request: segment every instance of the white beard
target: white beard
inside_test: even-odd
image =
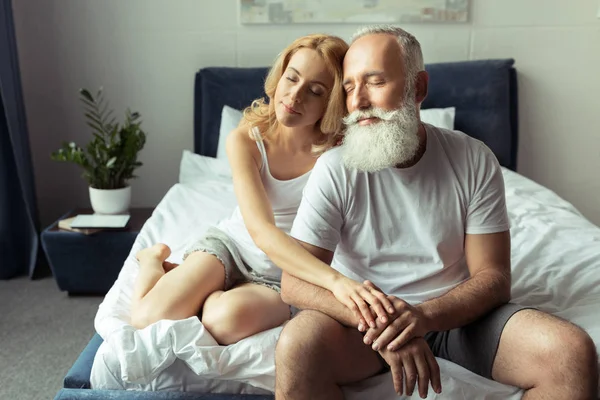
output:
[[[417,154],[420,144],[418,133],[419,124],[416,102],[408,95],[402,108],[391,111],[386,111],[379,108],[373,108],[361,111],[356,111],[344,118],[344,123],[347,127],[342,144],[343,161],[346,167],[365,172],[375,172],[408,162]],[[371,124],[362,126],[357,123],[360,118],[376,117],[381,120]]]

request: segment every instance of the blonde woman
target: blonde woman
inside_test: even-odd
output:
[[[391,304],[381,292],[345,277],[313,256],[288,235],[301,200],[303,188],[319,155],[334,145],[339,138],[342,118],[345,112],[342,78],[342,62],[349,45],[336,36],[317,34],[298,38],[281,53],[266,78],[265,89],[268,100],[258,99],[245,110],[242,122],[227,138],[226,150],[232,168],[234,188],[239,205],[230,218],[211,228],[184,254],[184,262],[178,266],[164,262],[171,252],[167,245],[159,244],[139,252],[140,271],[135,284],[131,321],[135,327],[142,328],[161,319],[181,319],[200,314],[203,324],[220,344],[230,344],[257,333],[280,325],[290,318],[290,308],[280,297],[281,268],[290,274],[331,291],[338,300],[353,310],[357,318],[370,324],[374,322],[372,311],[383,319]]]

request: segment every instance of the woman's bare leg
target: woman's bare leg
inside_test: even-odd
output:
[[[170,256],[171,252],[170,248],[166,245],[162,244],[157,244],[136,252],[136,257],[139,262],[139,272],[135,282],[132,303],[132,307],[136,308],[139,302],[155,285],[158,280],[163,277],[166,272],[163,267],[165,260]]]
[[[247,283],[238,286],[228,291],[218,291],[211,294],[205,301],[202,314],[202,323],[220,345],[228,345],[255,334],[281,325],[290,318],[290,307],[282,301],[279,293],[267,287],[251,283]]]
[[[202,252],[195,252],[189,255],[183,263],[175,268],[170,265],[166,265],[170,271],[166,273],[163,264],[170,253],[168,247],[164,245],[155,245],[138,253],[138,258],[140,262],[140,272],[134,287],[134,295],[132,306],[131,324],[136,328],[141,329],[159,320],[164,319],[178,320],[197,315],[209,294],[224,288],[225,278],[224,266],[215,256]]]

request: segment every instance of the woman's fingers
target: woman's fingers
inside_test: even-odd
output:
[[[389,314],[394,314],[395,310],[391,302],[385,294],[377,290],[373,290],[371,293],[379,300],[383,307],[387,310]]]
[[[369,305],[362,297],[356,294],[352,299],[359,309],[360,313],[367,323],[371,328],[375,328],[376,324]]]
[[[369,327],[367,323],[364,319],[359,313],[358,316],[359,321],[358,330],[361,332],[366,332]]]
[[[362,283],[369,288],[371,293],[377,297],[380,301],[389,314],[393,314],[396,310],[390,300],[390,297],[385,295],[381,289],[368,280],[366,280]]]
[[[370,280],[366,280],[362,283],[378,291],[382,292],[382,290],[371,281]]]
[[[389,322],[389,315],[395,312],[391,299],[383,293],[374,285],[369,280],[362,284],[353,281],[351,285],[346,284],[345,289],[345,294],[341,289],[335,296],[344,303],[358,318],[364,330],[368,327],[373,328],[377,328],[376,318],[384,324]]]
[[[366,288],[362,287],[359,292],[359,294],[369,305],[370,303],[371,308],[375,313],[382,323],[386,323],[388,320],[388,315],[379,299],[375,296]]]
[[[365,323],[365,322],[361,313],[361,311],[353,299],[354,298],[348,297],[344,302],[344,303],[348,309],[349,308],[355,317],[359,322],[359,326]]]

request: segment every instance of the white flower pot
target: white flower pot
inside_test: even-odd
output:
[[[131,187],[129,186],[119,189],[96,189],[89,186],[89,192],[91,205],[95,213],[102,214],[119,214],[124,213],[129,209],[131,198]]]

